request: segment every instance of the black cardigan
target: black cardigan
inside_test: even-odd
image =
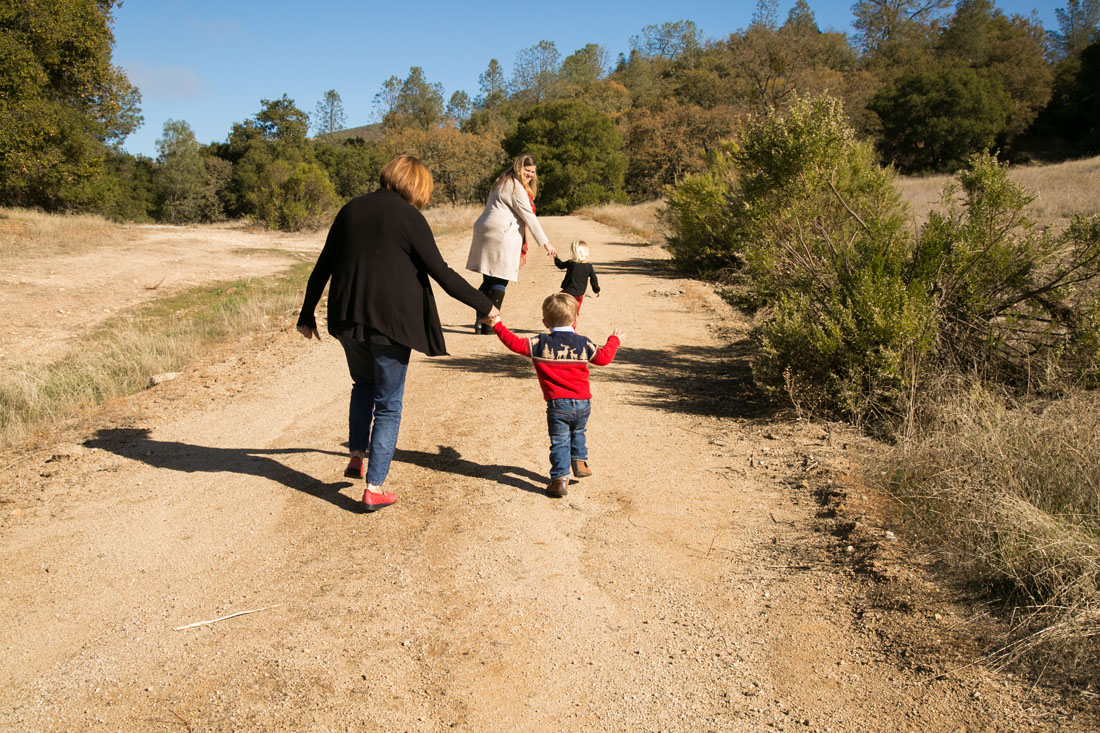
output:
[[[328,331],[334,335],[341,329],[357,324],[373,328],[393,341],[432,356],[446,354],[446,347],[429,278],[435,279],[447,294],[471,307],[482,317],[493,307],[488,298],[468,283],[443,260],[427,222],[421,213],[394,191],[382,188],[351,200],[337,214],[308,283],[298,325],[316,328],[314,313],[327,281],[331,278],[328,306]]]
[[[562,292],[578,297],[584,297],[590,280],[594,294],[599,294],[600,290],[597,277],[591,264],[572,261],[563,261],[555,255],[554,261],[557,268],[568,270],[561,284]]]

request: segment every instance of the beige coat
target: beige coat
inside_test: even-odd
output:
[[[491,191],[484,210],[475,223],[471,247],[466,268],[479,273],[515,282],[518,278],[521,249],[526,231],[537,246],[543,246],[549,241],[537,219],[526,191],[516,179],[509,175],[502,184]]]

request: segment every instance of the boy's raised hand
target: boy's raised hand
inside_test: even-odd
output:
[[[618,338],[621,342],[625,336],[624,332],[620,329],[614,329],[612,335]]]

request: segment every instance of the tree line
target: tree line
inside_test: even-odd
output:
[[[373,189],[383,162],[401,151],[423,158],[436,176],[436,202],[480,202],[494,176],[515,153],[532,152],[540,162],[540,212],[562,213],[600,202],[654,199],[692,174],[700,173],[743,119],[781,116],[796,98],[826,93],[841,101],[846,119],[859,137],[871,142],[878,160],[909,173],[955,171],[976,152],[995,151],[1004,159],[1059,158],[1100,153],[1100,0],[1069,0],[1056,14],[1058,29],[1045,29],[1035,17],[1008,15],[987,0],[859,0],[853,7],[853,35],[819,28],[808,0],[797,0],[782,19],[777,0],[760,0],[749,25],[722,38],[706,39],[690,19],[648,26],[629,39],[629,50],[615,58],[595,43],[563,56],[554,42],[544,40],[516,54],[509,77],[499,59],[490,59],[473,96],[458,90],[449,96],[418,67],[386,80],[373,100],[380,124],[349,130],[339,92],[326,90],[311,115],[286,96],[262,100],[254,117],[232,125],[224,141],[202,144],[185,120],[167,120],[154,159],[124,153],[120,143],[141,123],[139,91],[111,61],[113,0],[9,0],[0,12],[0,204],[99,213],[121,220],[185,223],[247,217],[282,230],[322,225],[339,202]]]

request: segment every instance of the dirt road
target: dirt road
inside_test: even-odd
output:
[[[838,428],[774,415],[754,397],[744,369],[746,322],[702,284],[663,276],[664,251],[589,221],[562,216],[543,220],[550,239],[561,248],[577,237],[589,241],[604,295],[585,300],[579,330],[600,342],[617,326],[627,333],[615,364],[594,370],[589,459],[595,472],[558,501],[542,494],[548,466],[543,403],[530,364],[489,337],[473,336],[469,311],[436,290],[451,357],[413,357],[401,435],[389,482],[399,503],[370,516],[356,509],[363,487],[343,478],[349,379],[336,341],[307,342],[292,332],[293,320],[197,364],[177,379],[108,406],[49,444],[6,457],[2,482],[0,728],[7,730],[390,730],[914,731],[1092,729],[1097,721],[1062,707],[1038,686],[976,664],[964,621],[913,566],[857,573],[848,558],[893,537],[856,520],[845,527],[864,539],[854,547],[823,529],[852,488],[840,485],[861,439]],[[561,280],[545,257],[530,262],[504,304],[504,321],[521,334],[540,328],[538,304]],[[464,262],[468,233],[441,239],[443,254],[457,268]],[[254,613],[180,631],[176,627],[257,609]],[[851,505],[875,499],[852,494]]]

